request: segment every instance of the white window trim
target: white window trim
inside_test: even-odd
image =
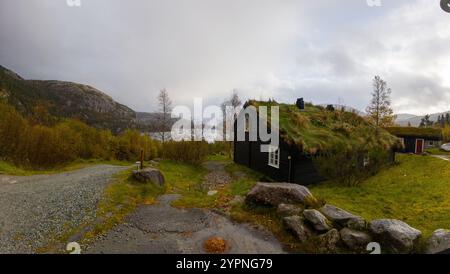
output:
[[[403,146],[405,146],[405,139],[403,138],[399,138]]]
[[[245,115],[245,132],[249,132],[250,130],[250,117],[247,115]]]
[[[280,167],[280,151],[279,147],[271,146],[269,147],[268,160],[268,165],[275,168],[279,169]]]
[[[366,155],[363,160],[363,166],[366,167],[370,165],[370,159],[369,155]]]

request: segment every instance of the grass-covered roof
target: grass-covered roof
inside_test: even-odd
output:
[[[381,148],[387,150],[391,148],[397,148],[401,146],[399,139],[383,129],[377,127],[360,116],[358,114],[342,110],[327,110],[320,106],[315,106],[311,104],[306,104],[305,110],[301,111],[296,105],[284,104],[273,102],[264,102],[251,100],[246,104],[256,106],[279,106],[280,122],[280,138],[291,145],[295,145],[303,152],[313,154],[326,152],[351,151],[368,151],[374,148]]]
[[[388,130],[387,131],[394,135],[401,137],[413,137],[417,138],[434,139],[441,139],[442,135],[442,133],[441,129],[435,128],[428,128],[406,127],[389,127],[384,129]]]

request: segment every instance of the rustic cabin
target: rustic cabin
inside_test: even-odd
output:
[[[244,110],[247,106],[279,106],[279,119],[280,141],[279,146],[271,148],[269,152],[261,152],[261,145],[268,142],[262,142],[258,135],[257,141],[249,141],[249,134],[248,117],[242,117],[248,114],[241,112],[238,119],[244,119],[246,124],[245,129],[246,141],[237,141],[237,119],[235,125],[234,146],[234,161],[264,174],[275,181],[295,183],[305,185],[317,183],[326,179],[316,168],[314,159],[330,152],[339,153],[336,147],[347,149],[344,154],[358,147],[358,153],[366,152],[375,147],[381,147],[388,152],[386,161],[393,162],[395,158],[394,148],[401,145],[399,139],[382,129],[377,128],[355,113],[343,110],[336,110],[330,107],[325,108],[306,103],[302,99],[298,99],[296,104],[281,104],[274,102],[248,101],[244,106]],[[368,165],[370,161],[366,155],[361,155],[361,165]],[[255,129],[259,131],[259,121]],[[270,124],[266,127],[270,129]]]
[[[437,128],[427,128],[405,127],[390,127],[385,129],[399,138],[403,144],[403,148],[398,152],[409,153],[422,154],[426,149],[435,148],[439,148],[442,143],[442,131]]]

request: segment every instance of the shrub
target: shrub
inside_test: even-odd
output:
[[[209,152],[208,147],[208,143],[204,142],[196,142],[182,141],[180,142],[171,141],[165,142],[162,146],[162,157],[165,159],[192,164],[199,164],[204,161]]]
[[[447,125],[443,128],[442,133],[443,137],[443,141],[446,143],[450,142],[450,125]]]
[[[313,162],[319,173],[326,178],[338,183],[349,186],[356,186],[369,177],[377,173],[381,168],[389,163],[389,152],[380,148],[374,148],[368,151],[356,148],[348,148],[344,149],[337,149],[331,152],[313,157]]]
[[[128,130],[115,137],[109,130],[102,130],[91,127],[80,121],[71,119],[61,120],[50,126],[37,123],[37,119],[27,120],[12,107],[0,101],[0,158],[12,161],[16,164],[34,167],[51,167],[72,161],[78,158],[85,159],[98,159],[109,160],[114,159],[130,161],[138,160],[143,149],[146,161],[158,156],[159,143],[135,130]],[[45,120],[54,120],[52,117]]]

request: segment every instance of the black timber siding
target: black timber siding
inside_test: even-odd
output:
[[[234,141],[234,161],[238,164],[244,165],[265,175],[271,179],[278,182],[288,182],[306,185],[320,182],[324,180],[319,174],[315,167],[311,158],[304,155],[294,146],[290,146],[281,140],[279,145],[280,153],[280,163],[279,168],[274,167],[269,165],[269,153],[265,152],[261,152],[261,147],[264,143],[259,141],[249,142],[248,133],[246,135],[246,141]],[[237,136],[235,133],[235,140],[237,140]]]

